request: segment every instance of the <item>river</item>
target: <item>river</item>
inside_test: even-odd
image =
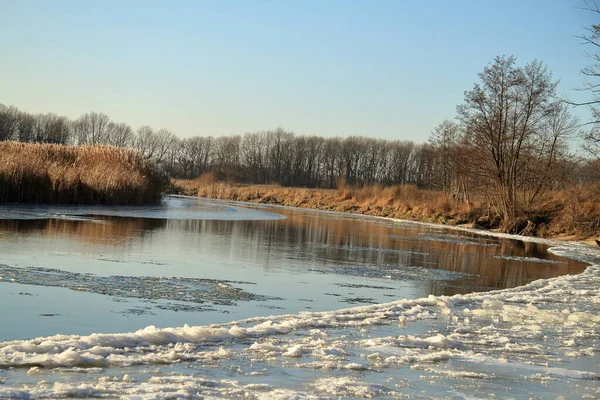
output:
[[[599,381],[600,273],[595,263],[597,250],[583,245],[478,233],[474,231],[330,212],[171,196],[160,205],[144,207],[58,206],[7,205],[0,210],[0,398],[102,397],[107,398],[260,398],[301,399],[342,398],[496,398],[600,397]]]

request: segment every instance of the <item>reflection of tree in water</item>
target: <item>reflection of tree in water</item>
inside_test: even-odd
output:
[[[63,220],[0,221],[0,232],[33,232],[53,238],[57,237],[103,245],[108,244],[127,252],[127,247],[133,244],[158,248],[179,247],[178,254],[182,251],[196,255],[199,261],[210,254],[217,254],[220,259],[253,264],[266,269],[286,268],[302,272],[309,268],[315,272],[345,274],[411,281],[420,280],[433,294],[444,295],[519,286],[537,279],[582,272],[586,265],[575,261],[561,259],[546,252],[546,246],[534,243],[478,236],[472,233],[438,229],[414,224],[399,224],[356,216],[279,208],[275,212],[285,215],[287,219],[258,221],[149,219],[117,217],[97,217],[103,222]],[[532,258],[547,260],[554,263],[532,262]],[[460,272],[460,276],[443,274],[443,271]]]
[[[444,295],[519,286],[538,279],[582,272],[586,265],[577,261],[562,259],[546,252],[547,246],[535,243],[478,236],[467,232],[433,230],[429,227],[408,224],[400,226],[396,224],[349,216],[338,217],[331,214],[301,210],[280,209],[276,211],[287,216],[285,220],[265,221],[169,221],[166,229],[183,229],[194,232],[231,238],[229,243],[233,247],[242,245],[248,259],[262,261],[268,269],[270,254],[285,252],[289,262],[293,262],[295,258],[312,261],[316,264],[329,265],[342,264],[351,274],[350,265],[365,267],[379,266],[383,273],[387,270],[417,267],[464,273],[458,278],[452,278],[451,282],[431,280],[431,294]],[[549,260],[546,263],[534,259]],[[413,275],[406,278],[411,281]],[[336,272],[344,272],[334,268]]]

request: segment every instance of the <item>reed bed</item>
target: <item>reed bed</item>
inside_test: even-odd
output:
[[[540,208],[545,214],[551,216],[552,221],[547,227],[549,236],[559,236],[557,235],[572,236],[578,239],[592,238],[600,238],[600,201],[600,184],[589,184],[584,185],[571,186],[564,190],[551,192],[546,201]]]
[[[358,188],[343,185],[338,189],[313,189],[289,187],[283,187],[276,185],[249,185],[214,181],[211,175],[207,174],[194,180],[178,180],[173,183],[182,193],[203,197],[234,200],[355,213],[452,225],[464,225],[531,236],[552,237],[583,240],[600,237],[600,185],[574,186],[566,189],[549,192],[536,208],[523,213],[510,221],[502,221],[484,201],[485,196],[473,194],[471,203],[456,202],[444,192],[417,188],[413,185],[399,185],[387,187],[369,186]]]
[[[159,202],[168,184],[168,180],[153,163],[135,151],[111,146],[69,146],[50,144],[35,144],[12,142],[0,142],[0,203],[18,202],[23,203],[58,204],[80,204],[139,205]]]
[[[203,197],[253,202],[354,213],[404,219],[450,224],[461,224],[471,222],[472,215],[479,205],[473,204],[453,203],[443,192],[420,189],[413,185],[401,185],[382,187],[377,185],[355,188],[347,186],[337,189],[315,189],[291,187],[283,187],[276,185],[249,185],[214,181],[204,176],[194,180],[178,180],[173,183],[185,194]]]

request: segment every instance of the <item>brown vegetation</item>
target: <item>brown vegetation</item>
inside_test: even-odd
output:
[[[133,150],[107,146],[69,146],[50,144],[31,144],[12,142],[0,142],[0,203],[14,202],[60,204],[145,204],[159,201],[168,182],[155,165]]]
[[[600,235],[600,204],[596,201],[600,196],[600,185],[573,186],[570,190],[549,192],[542,203],[532,211],[504,221],[487,204],[484,197],[473,196],[470,202],[456,201],[443,191],[420,189],[413,185],[400,185],[385,187],[375,185],[357,188],[344,185],[339,189],[314,189],[287,187],[276,185],[247,185],[214,181],[212,174],[205,174],[194,180],[178,180],[173,183],[183,194],[211,198],[233,200],[344,212],[453,225],[467,224],[482,229],[496,229],[506,232],[531,236],[549,237],[570,236],[581,240]]]
[[[452,203],[442,191],[420,189],[413,185],[399,185],[384,187],[376,185],[359,188],[343,185],[338,189],[316,189],[289,187],[282,187],[278,185],[248,185],[213,181],[210,174],[205,174],[194,180],[178,180],[173,183],[183,194],[212,198],[242,201],[335,211],[432,222],[457,224],[470,222],[478,209],[478,204]]]

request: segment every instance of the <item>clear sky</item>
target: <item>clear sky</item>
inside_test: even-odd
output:
[[[600,17],[577,8],[584,6],[583,0],[416,0],[372,1],[296,0],[247,1],[55,0],[50,1],[0,0],[0,102],[31,112],[53,112],[73,118],[91,110],[107,113],[114,121],[129,123],[134,129],[142,125],[169,129],[179,136],[239,134],[281,127],[297,133],[327,136],[361,135],[391,139],[426,141],[432,129],[444,119],[455,117],[455,107],[477,80],[477,73],[498,55],[515,55],[521,65],[535,58],[542,60],[561,82],[558,92],[583,101],[587,95],[572,92],[584,82],[580,70],[591,61],[582,56],[586,49],[575,36],[582,34],[585,28]],[[585,118],[585,111],[576,112]]]

